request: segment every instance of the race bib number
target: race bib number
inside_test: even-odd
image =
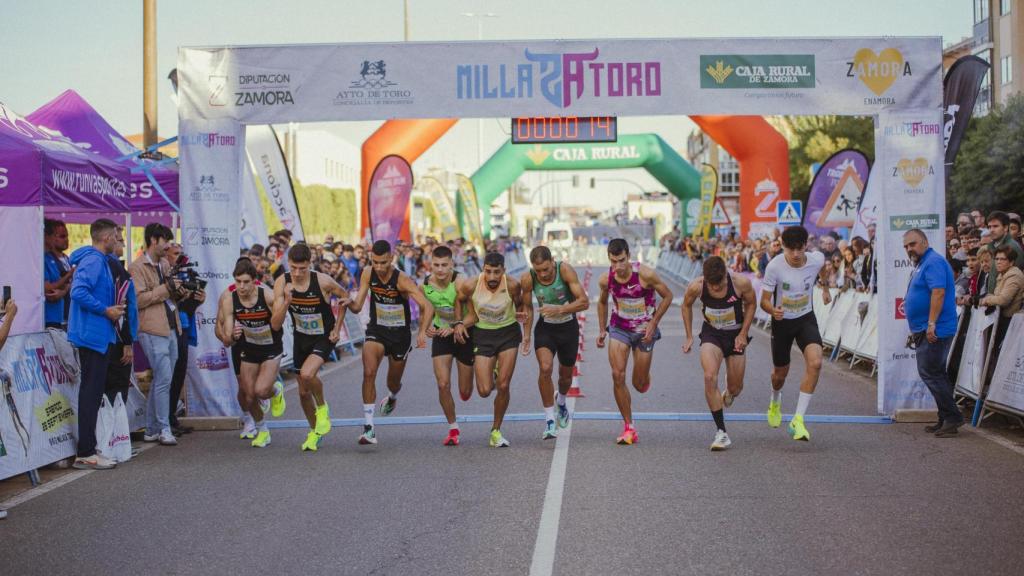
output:
[[[805,312],[810,309],[810,296],[806,293],[800,294],[783,294],[782,299],[782,307],[784,311],[793,314],[799,314]]]
[[[736,315],[735,308],[731,307],[723,309],[706,308],[704,312],[706,320],[715,328],[720,330],[736,328],[738,325],[736,319]]]
[[[646,303],[644,298],[623,298],[616,301],[617,315],[621,318],[627,320],[638,320],[647,318],[648,314]]]
[[[455,311],[454,307],[446,306],[444,307],[435,308],[435,313],[438,326],[442,328],[449,328],[456,320]]]
[[[405,320],[404,306],[400,304],[393,304],[375,303],[377,325],[392,328],[404,327],[406,325]]]
[[[490,324],[501,324],[507,322],[509,318],[506,318],[506,306],[491,306],[485,305],[478,308],[478,313],[481,319]]]
[[[323,320],[321,314],[295,314],[296,331],[306,335],[321,335],[325,334]]]
[[[246,342],[253,345],[266,346],[274,343],[271,325],[266,324],[256,327],[242,326],[242,331]]]
[[[543,318],[544,322],[548,324],[562,324],[570,322],[573,318],[572,314],[559,314],[555,315],[547,316]]]

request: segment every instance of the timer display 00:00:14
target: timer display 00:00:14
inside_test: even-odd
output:
[[[532,143],[611,142],[617,141],[617,117],[584,117],[568,116],[566,117],[529,117],[512,119],[512,144]]]

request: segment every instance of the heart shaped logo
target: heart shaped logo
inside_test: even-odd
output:
[[[897,172],[906,183],[913,187],[918,186],[931,171],[930,166],[927,159],[919,157],[913,160],[905,159],[900,159],[897,164]]]
[[[853,65],[856,76],[873,92],[879,96],[886,92],[898,77],[902,75],[904,66],[904,59],[900,51],[894,48],[887,48],[876,54],[872,49],[862,48],[855,53]]]

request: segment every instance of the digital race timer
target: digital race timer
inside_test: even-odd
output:
[[[513,144],[528,143],[617,142],[617,117],[570,117],[538,117],[512,118],[512,140]]]

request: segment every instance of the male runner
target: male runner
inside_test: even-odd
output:
[[[749,278],[728,273],[724,260],[717,256],[710,256],[703,262],[703,275],[695,279],[688,285],[681,308],[686,337],[682,349],[684,353],[690,353],[693,344],[692,323],[693,316],[692,307],[697,299],[701,300],[703,307],[703,323],[700,334],[700,358],[704,376],[704,388],[706,400],[717,428],[711,451],[726,450],[731,444],[724,422],[724,407],[731,407],[734,398],[742,392],[745,367],[745,351],[749,339],[748,335],[757,305],[755,293]],[[726,365],[726,389],[720,392],[718,386],[718,373],[724,358]]]
[[[216,332],[225,346],[239,350],[239,402],[244,412],[252,416],[256,434],[251,446],[261,448],[268,446],[272,440],[266,425],[261,400],[270,400],[273,417],[281,417],[286,407],[283,384],[276,380],[283,350],[283,325],[286,308],[283,304],[279,310],[271,310],[271,304],[275,301],[272,289],[256,284],[257,273],[254,264],[248,258],[238,259],[233,273],[235,290],[225,292],[219,301]]]
[[[274,285],[274,321],[283,322],[284,310],[290,312],[293,324],[293,362],[299,373],[297,379],[301,405],[310,427],[307,437],[301,446],[302,451],[317,451],[322,438],[331,428],[329,408],[323,397],[323,385],[318,375],[319,369],[329,358],[335,344],[339,339],[345,308],[349,295],[329,275],[310,270],[311,252],[307,244],[300,243],[291,247],[287,255],[289,271],[277,278]],[[336,295],[341,301],[336,319],[329,300],[330,295]]]
[[[463,322],[464,306],[457,304],[458,273],[453,270],[453,255],[450,248],[440,244],[431,253],[431,274],[426,278],[422,288],[424,295],[434,308],[433,321],[426,333],[432,339],[432,351],[433,365],[441,407],[450,426],[443,444],[447,446],[458,446],[460,430],[456,420],[455,404],[451,391],[451,373],[453,357],[457,362],[459,394],[464,402],[472,396],[474,356],[472,342],[456,342],[454,334],[455,327]]]
[[[472,336],[475,357],[474,366],[477,389],[481,397],[488,397],[496,387],[497,391],[494,403],[494,417],[488,445],[496,448],[509,447],[510,443],[499,431],[509,403],[509,387],[516,363],[516,350],[524,340],[518,321],[526,316],[522,309],[521,287],[517,281],[506,274],[504,255],[492,251],[485,255],[483,271],[476,277],[463,282],[459,287],[459,303],[469,303],[469,309],[463,323],[456,326],[455,339],[462,344],[469,341],[469,329],[473,327]],[[528,340],[521,351],[525,357],[529,352]]]
[[[610,269],[599,278],[600,295],[598,303],[598,312],[600,331],[596,346],[603,349],[607,336],[611,336],[608,355],[612,371],[613,389],[617,405],[624,420],[624,431],[617,439],[617,444],[630,445],[638,441],[638,435],[632,421],[631,396],[626,384],[625,375],[631,349],[633,357],[632,384],[638,392],[645,393],[650,385],[650,370],[654,344],[661,336],[658,324],[671,305],[673,294],[655,271],[637,262],[631,262],[628,243],[621,237],[610,241],[607,248]],[[614,306],[609,324],[608,317],[608,297],[610,293]],[[655,306],[655,293],[662,298]]]
[[[558,426],[564,428],[568,426],[569,412],[566,406],[566,396],[572,383],[573,370],[578,352],[580,327],[575,313],[586,310],[589,306],[589,300],[573,267],[565,261],[554,262],[548,246],[537,246],[529,252],[532,269],[522,275],[520,281],[526,317],[524,324],[524,349],[529,351],[529,336],[533,319],[532,294],[536,296],[540,315],[534,333],[534,348],[539,367],[538,383],[545,414],[546,426],[542,439],[556,438],[555,409],[556,400],[552,377],[553,361],[556,354],[559,363],[557,405],[558,409]]]
[[[225,299],[230,300],[231,294],[238,288],[233,282],[218,296],[218,305],[217,320],[214,324],[214,333],[217,339],[224,343],[225,338],[230,338],[234,328],[228,324],[228,332],[221,333],[221,310],[225,310],[229,304]],[[239,435],[240,439],[254,440],[257,434],[255,422],[247,407],[247,402],[240,386],[237,393],[237,399],[242,412],[242,420],[243,428]],[[237,381],[240,377],[241,363],[241,345],[237,344],[229,346],[231,365]],[[236,261],[236,266],[244,260],[252,261],[244,255]],[[260,407],[267,408],[262,401]],[[254,283],[258,286],[260,283],[257,279]]]
[[[763,290],[760,307],[772,316],[771,343],[774,368],[771,375],[772,394],[767,415],[769,426],[775,428],[781,424],[781,392],[789,371],[791,349],[794,339],[803,353],[805,362],[805,373],[801,383],[797,409],[787,428],[794,440],[809,441],[810,435],[804,424],[804,416],[812,395],[816,387],[822,363],[822,342],[813,308],[813,287],[818,280],[824,288],[823,298],[826,305],[832,301],[827,283],[823,282],[825,258],[821,252],[805,252],[809,233],[801,225],[785,228],[782,234],[783,253],[773,258],[766,268],[763,280]]]
[[[371,266],[363,270],[357,295],[348,305],[349,311],[359,314],[369,292],[371,299],[370,318],[362,351],[363,369],[362,395],[363,399],[364,430],[357,441],[361,444],[377,444],[373,420],[373,414],[376,401],[376,378],[379,366],[384,356],[388,357],[387,387],[389,392],[380,405],[380,414],[385,417],[394,411],[408,354],[411,350],[411,331],[409,299],[415,300],[420,310],[419,329],[416,348],[426,347],[427,328],[430,324],[434,313],[432,305],[423,295],[413,279],[395,267],[391,244],[380,239],[371,246]]]

